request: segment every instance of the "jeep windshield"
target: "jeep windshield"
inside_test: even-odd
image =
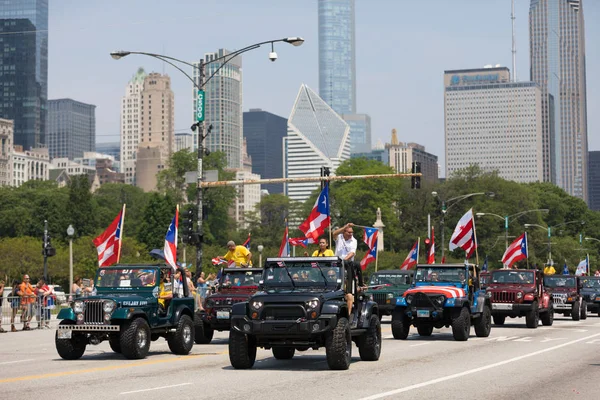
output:
[[[406,285],[410,285],[411,281],[410,275],[406,274],[384,273],[386,274],[373,274],[370,279],[369,285],[371,286],[382,285],[393,286]]]
[[[418,283],[457,283],[459,282],[464,284],[466,279],[466,271],[464,267],[424,267],[422,268],[417,268],[415,275],[415,282]]]
[[[534,281],[534,272],[524,271],[499,270],[492,272],[492,278],[491,283],[498,284],[510,284],[514,285],[525,284],[532,284]]]
[[[141,268],[101,268],[98,272],[95,286],[98,288],[105,288],[118,287],[133,288],[150,287],[155,286],[157,279],[157,270],[153,269],[140,267]]]
[[[286,262],[280,261],[266,264],[263,277],[264,287],[284,287],[305,288],[324,287],[335,286],[341,282],[341,274],[340,267],[337,262],[328,262],[324,263],[314,262]]]
[[[587,288],[600,289],[600,278],[586,278],[582,280],[583,288]]]
[[[222,287],[239,287],[258,286],[260,280],[262,276],[262,271],[243,271],[245,270],[234,271],[228,270],[223,273],[219,282]]]
[[[545,276],[544,279],[544,284],[546,287],[553,288],[567,287],[568,288],[575,288],[576,286],[575,278],[567,276],[566,277],[560,276]]]

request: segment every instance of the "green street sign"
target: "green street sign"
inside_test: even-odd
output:
[[[203,122],[205,118],[205,91],[203,90],[198,90],[197,94],[196,109],[196,117],[198,122]]]

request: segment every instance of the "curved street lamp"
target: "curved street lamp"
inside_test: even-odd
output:
[[[505,230],[505,248],[508,248],[508,234],[509,222],[517,219],[521,216],[533,212],[549,212],[549,209],[531,209],[533,210],[528,210],[517,213],[511,215],[503,216],[494,213],[484,212],[480,212],[476,213],[476,217],[489,216],[493,216],[501,219],[505,222],[504,226]]]
[[[118,60],[132,54],[149,56],[160,60],[169,64],[178,70],[189,79],[198,91],[198,103],[203,105],[205,101],[203,88],[224,66],[237,56],[248,51],[256,49],[266,44],[271,44],[271,51],[269,54],[269,59],[274,62],[278,57],[274,49],[274,43],[281,42],[285,42],[297,47],[303,44],[304,39],[300,37],[285,37],[287,38],[277,39],[256,43],[233,52],[206,62],[202,58],[197,65],[178,59],[168,56],[153,53],[134,51],[117,51],[109,53],[113,59]],[[194,132],[198,128],[198,147],[197,152],[198,156],[197,177],[197,231],[195,237],[195,241],[197,246],[196,257],[196,267],[199,274],[202,270],[203,242],[202,211],[203,206],[202,179],[202,163],[204,152],[203,142],[213,126],[211,124],[206,135],[204,133],[204,112],[200,113],[197,112],[197,122],[194,123],[191,128]],[[179,66],[175,63],[186,65],[198,70],[198,83]],[[205,66],[214,63],[222,63],[206,80],[205,77]]]
[[[585,237],[585,241],[586,240],[590,241],[591,240],[600,242],[600,239],[598,239],[590,237]]]
[[[585,224],[585,221],[580,221],[574,220],[551,226],[547,226],[547,227],[537,224],[524,224],[525,228],[534,227],[540,228],[546,230],[547,230],[548,244],[548,265],[551,265],[552,261],[551,250],[551,239],[552,229],[554,229],[558,227],[576,223],[583,225]]]

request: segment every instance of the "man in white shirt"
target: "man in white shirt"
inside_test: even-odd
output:
[[[336,237],[336,255],[348,264],[347,272],[351,275],[357,275],[359,282],[359,286],[362,286],[357,290],[362,290],[363,281],[361,268],[354,262],[357,246],[357,241],[353,236],[353,223],[348,223],[342,227],[335,230],[332,235]],[[349,322],[352,326],[354,322],[353,306],[354,302],[354,297],[351,292],[352,288],[346,288],[345,298],[347,303],[349,318]]]

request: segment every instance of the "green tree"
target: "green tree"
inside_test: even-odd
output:
[[[197,171],[197,154],[186,149],[173,153],[168,163],[168,168],[164,169],[157,174],[157,189],[159,193],[170,196],[178,203],[183,204],[188,200],[187,185],[185,182],[185,173],[189,171]]]
[[[92,197],[90,190],[91,186],[87,175],[72,176],[68,187],[69,189],[69,198],[67,204],[68,215],[67,219],[68,223],[73,225],[76,236],[86,236],[94,233],[96,226],[96,205]],[[64,228],[61,234],[66,237]]]
[[[155,192],[152,193],[148,202],[143,211],[143,217],[138,235],[138,240],[145,245],[147,250],[149,251],[155,248],[163,248],[166,233],[169,225],[175,213],[176,205],[175,201],[170,196],[163,196]]]
[[[97,224],[95,234],[98,234],[106,229],[118,214],[122,208],[123,204],[126,204],[126,210],[124,226],[124,237],[137,237],[144,217],[143,212],[151,196],[151,193],[144,193],[142,189],[131,185],[114,183],[108,183],[101,186],[94,194],[94,198],[97,204]]]

